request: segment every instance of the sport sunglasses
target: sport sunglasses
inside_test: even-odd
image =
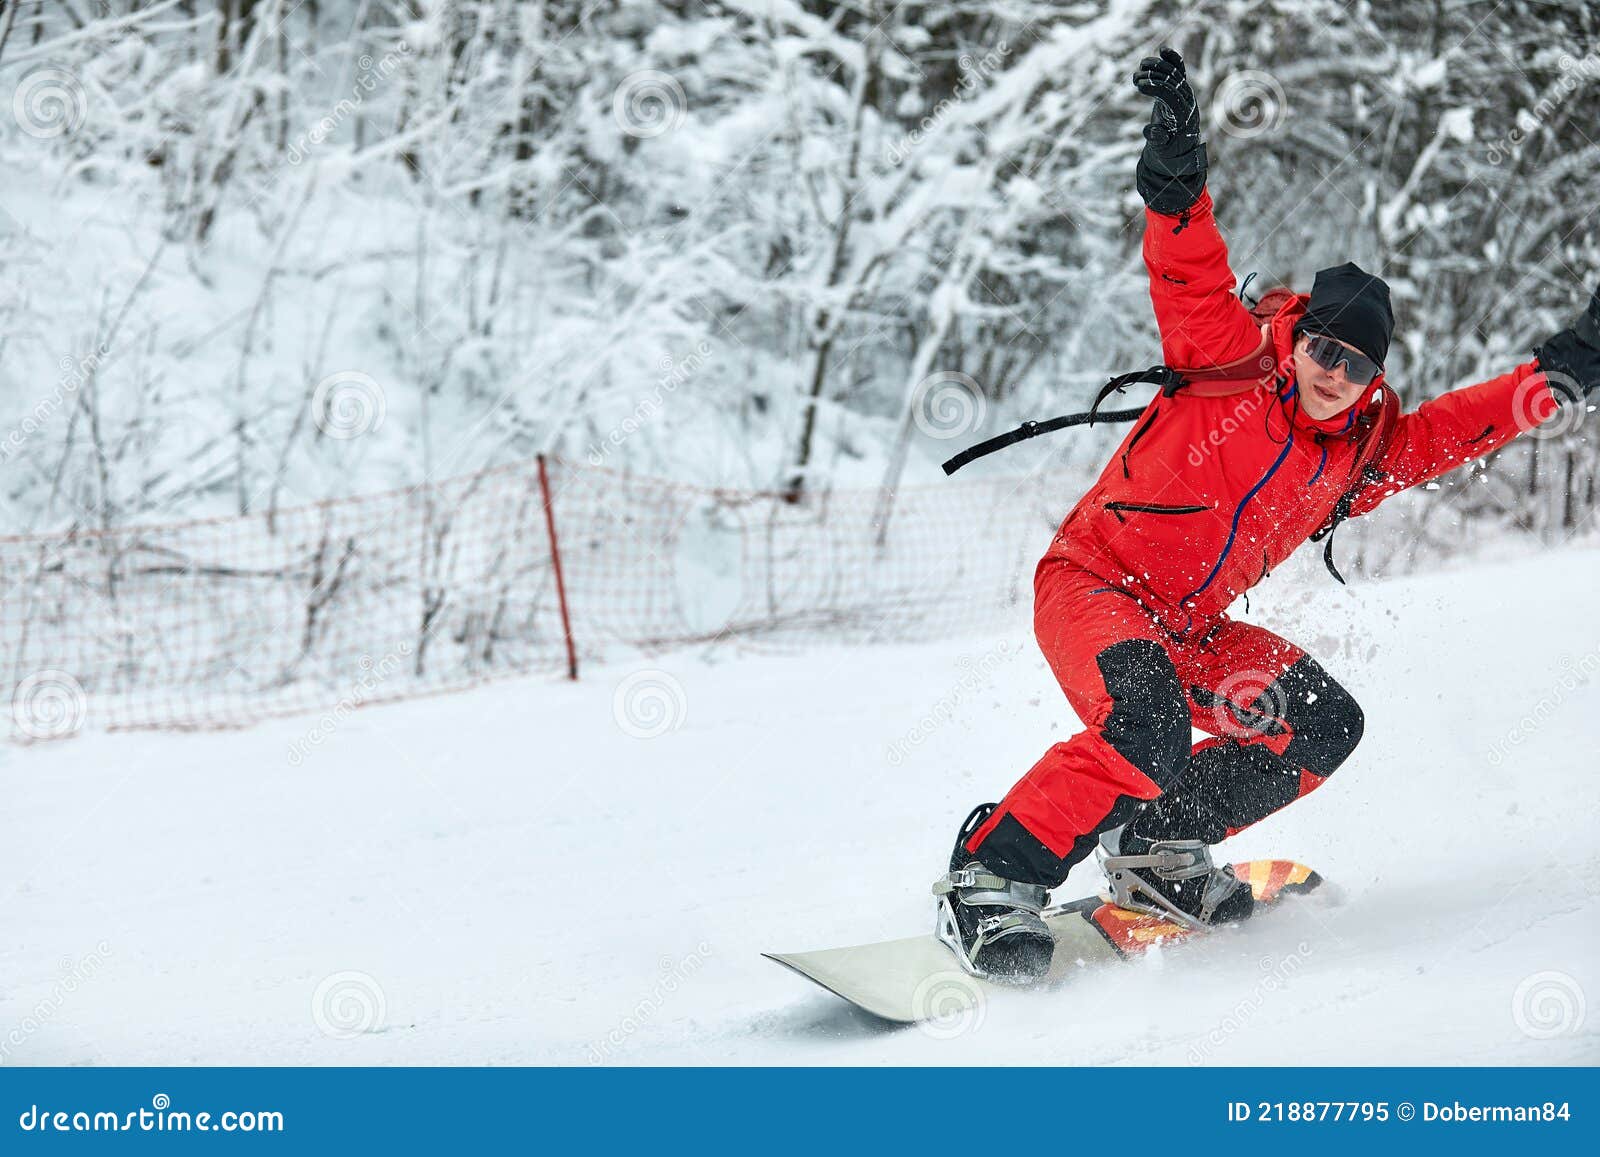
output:
[[[1383,371],[1383,367],[1359,352],[1355,351],[1324,335],[1313,334],[1308,336],[1308,354],[1317,365],[1330,372],[1343,362],[1348,380],[1353,384],[1361,386],[1370,385]]]

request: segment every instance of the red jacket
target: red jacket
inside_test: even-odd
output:
[[[1532,360],[1483,383],[1444,393],[1411,412],[1384,419],[1382,400],[1390,391],[1380,378],[1367,398],[1329,421],[1314,421],[1299,406],[1292,359],[1292,327],[1306,309],[1306,296],[1291,297],[1263,326],[1236,296],[1227,254],[1207,192],[1182,219],[1147,211],[1143,248],[1166,365],[1181,371],[1205,369],[1250,358],[1248,376],[1262,378],[1236,394],[1207,397],[1189,389],[1154,399],[1127,435],[1096,482],[1063,522],[1045,558],[1065,559],[1138,598],[1175,633],[1186,636],[1209,622],[1330,521],[1341,497],[1350,490],[1349,515],[1365,514],[1387,497],[1497,449],[1555,412],[1556,404]],[[1359,456],[1379,426],[1388,437],[1358,483]]]

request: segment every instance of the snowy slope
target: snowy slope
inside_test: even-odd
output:
[[[590,673],[576,686],[533,679],[352,715],[296,766],[288,755],[316,721],[289,720],[230,735],[88,735],[63,744],[2,750],[4,880],[0,912],[0,1058],[6,1063],[1281,1063],[1572,1063],[1600,1058],[1600,1014],[1578,1022],[1584,995],[1600,994],[1599,620],[1592,611],[1600,553],[1578,551],[1343,591],[1274,583],[1251,616],[1308,644],[1365,704],[1368,739],[1328,788],[1235,841],[1230,854],[1303,857],[1341,886],[1342,903],[1308,902],[1256,925],[1099,974],[1051,994],[1006,994],[960,1031],[886,1030],[757,955],[919,932],[931,918],[927,888],[967,807],[998,796],[1073,720],[1019,617],[1008,635],[918,645],[773,654],[675,654]],[[1086,892],[1094,875],[1080,867],[1068,888]]]

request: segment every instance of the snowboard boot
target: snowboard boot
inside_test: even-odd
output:
[[[933,884],[933,893],[938,899],[936,937],[950,948],[968,973],[1004,983],[1027,984],[1043,978],[1050,968],[1055,941],[1040,914],[1047,902],[1049,889],[1042,885],[1011,880],[993,873],[964,849],[966,842],[996,808],[995,804],[984,804],[973,811],[962,826],[951,857],[949,872]]]
[[[1204,928],[1242,921],[1251,915],[1255,899],[1249,884],[1236,878],[1231,865],[1214,866],[1208,846],[1198,840],[1147,840],[1130,831],[1131,824],[1110,830],[1100,836],[1100,863],[1110,884],[1113,901],[1117,906],[1169,919],[1191,928]]]

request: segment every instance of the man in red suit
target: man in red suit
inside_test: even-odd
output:
[[[1035,572],[1035,629],[1039,644],[1085,730],[1051,747],[999,803],[975,808],[960,831],[947,876],[937,882],[943,939],[976,971],[1023,982],[1047,971],[1054,943],[1039,913],[1050,891],[1099,843],[1117,902],[1196,926],[1243,920],[1254,903],[1248,885],[1211,861],[1209,847],[1319,787],[1348,758],[1363,734],[1363,714],[1349,693],[1295,643],[1227,615],[1228,606],[1302,544],[1399,492],[1495,450],[1566,406],[1582,406],[1600,379],[1600,289],[1576,323],[1535,349],[1535,358],[1488,381],[1446,393],[1403,415],[1383,375],[1394,323],[1387,284],[1351,263],[1320,271],[1308,296],[1277,292],[1253,310],[1240,301],[1205,183],[1206,157],[1195,99],[1177,52],[1144,60],[1134,82],[1155,104],[1136,178],[1147,209],[1143,249],[1166,363],[1185,383],[1154,398],[1092,487],[1066,518]],[[1191,745],[1191,723],[1210,737]]]

